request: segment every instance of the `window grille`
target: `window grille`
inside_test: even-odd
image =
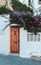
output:
[[[41,34],[39,34],[35,35],[31,33],[32,34],[28,33],[27,34],[27,41],[40,41],[40,36]]]

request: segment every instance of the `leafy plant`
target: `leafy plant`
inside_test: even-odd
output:
[[[0,14],[10,14],[12,11],[9,9],[5,7],[7,6],[1,6],[0,9]]]
[[[21,11],[22,13],[22,11],[26,12],[29,11],[33,13],[33,10],[29,7],[27,7],[24,3],[23,5],[20,1],[19,3],[19,0],[12,0],[11,4],[12,2],[12,6],[15,12],[16,11]],[[7,6],[1,6],[0,9],[0,14],[6,13],[5,14],[11,13],[11,10],[7,8],[5,7]]]
[[[29,7],[28,7],[24,4],[23,4],[16,0],[12,0],[12,6],[15,11],[22,11],[20,12],[24,11],[27,12],[28,11],[33,12],[33,10]]]

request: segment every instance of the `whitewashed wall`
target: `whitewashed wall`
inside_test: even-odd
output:
[[[27,41],[27,31],[22,28],[20,30],[20,57],[24,57],[22,58],[26,57],[24,58],[29,58],[33,55],[41,56],[41,35],[40,37],[40,41]],[[38,34],[40,34],[39,32]]]
[[[4,31],[2,31],[3,29],[6,25],[7,24],[10,22],[4,22],[6,21],[10,21],[8,20],[7,19],[0,16],[0,53],[4,54],[8,54],[10,51],[10,31],[9,33],[10,30],[9,29],[11,28],[7,27],[8,28]],[[9,17],[8,14],[7,17]]]
[[[39,4],[39,0],[33,0],[32,3],[33,8],[36,8],[34,9],[33,9],[34,15],[36,15],[38,11],[38,15],[40,12],[39,11],[39,7],[41,7],[41,4]],[[36,9],[36,10],[35,11],[35,9]],[[37,11],[37,12],[36,13],[36,11]]]
[[[32,2],[34,8],[39,8],[37,7],[41,6],[41,4],[39,4],[39,0],[33,0],[33,4]]]
[[[28,0],[19,0],[20,2],[27,5],[28,7]]]

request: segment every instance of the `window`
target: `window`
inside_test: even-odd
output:
[[[39,0],[39,4],[41,4],[41,0]]]
[[[34,35],[33,33],[27,33],[27,41],[40,41],[41,40],[40,36],[41,34]]]

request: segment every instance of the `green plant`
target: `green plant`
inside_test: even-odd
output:
[[[27,12],[28,11],[33,12],[33,10],[29,7],[28,7],[24,4],[23,4],[16,0],[12,0],[12,6],[15,11],[23,11]]]
[[[5,7],[7,6],[1,6],[0,9],[0,14],[10,14],[12,11],[9,9]]]
[[[12,6],[14,10],[14,11],[18,11],[22,12],[22,11],[26,12],[29,11],[33,13],[33,10],[29,7],[28,7],[24,4],[20,3],[19,0],[12,0]],[[5,14],[3,13],[7,14],[11,13],[11,10],[7,8],[5,7],[7,6],[1,6],[0,9],[0,14]]]

